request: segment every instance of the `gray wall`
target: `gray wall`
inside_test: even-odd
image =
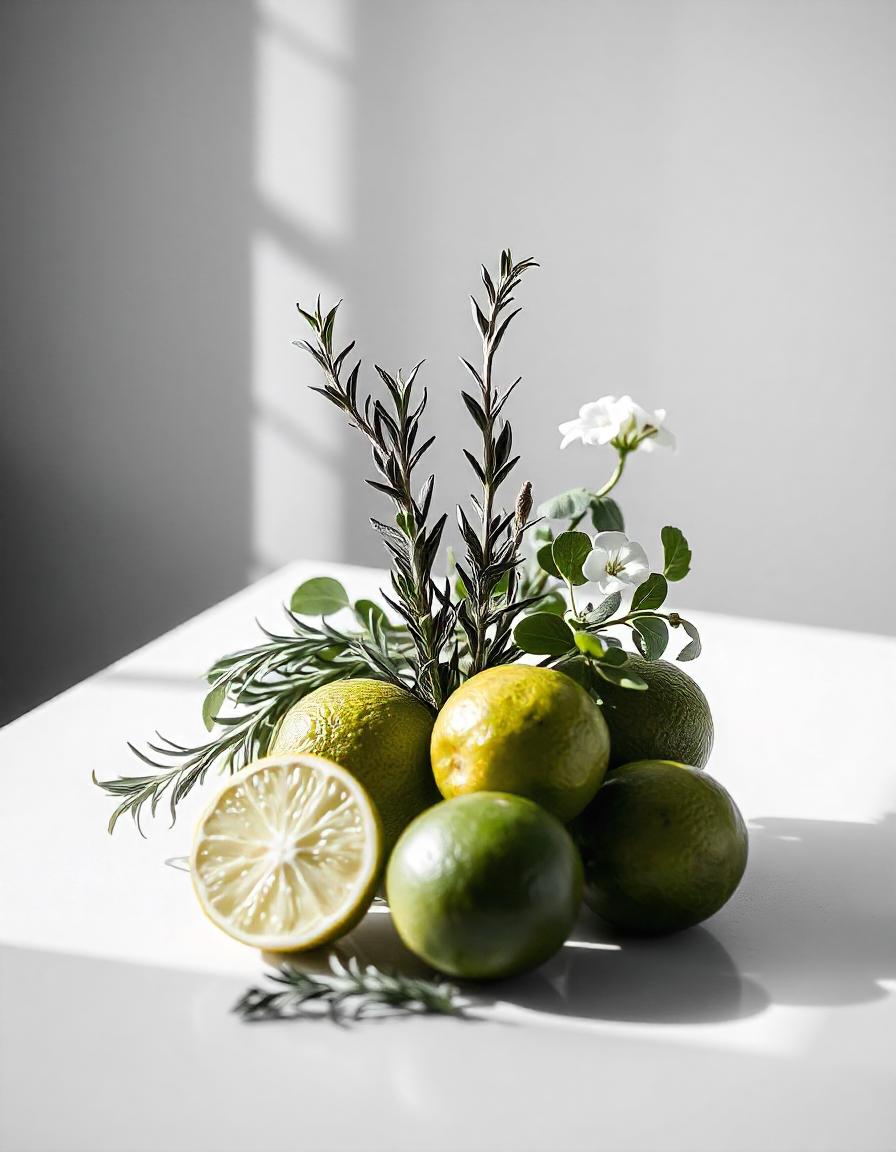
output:
[[[0,720],[52,694],[244,584],[249,557],[250,514],[248,242],[252,208],[252,18],[248,6],[231,5],[220,20],[216,2],[4,2],[0,7],[0,154],[4,159],[0,219],[0,368],[2,479],[2,643],[0,647]]]
[[[576,483],[600,483],[611,462],[602,452],[573,446],[560,455],[555,425],[597,394],[630,391],[645,404],[668,408],[681,451],[634,460],[621,492],[632,534],[650,547],[664,521],[681,525],[696,551],[684,601],[714,610],[896,633],[879,591],[896,566],[892,521],[896,274],[896,4],[889,2],[501,2],[126,0],[6,0],[0,7],[0,153],[5,159],[0,225],[3,644],[0,717],[12,715],[295,555],[379,563],[381,550],[364,525],[376,498],[358,484],[366,463],[338,419],[302,388],[314,375],[293,349],[296,298],[347,296],[345,320],[370,358],[394,367],[426,355],[441,493],[446,505],[469,487],[458,441],[470,431],[457,395],[456,353],[476,351],[465,296],[477,286],[477,266],[506,244],[543,262],[522,291],[525,308],[503,350],[506,374],[525,374],[512,417],[526,472],[540,497]]]

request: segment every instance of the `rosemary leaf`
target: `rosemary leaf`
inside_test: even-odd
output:
[[[267,979],[276,986],[273,990],[251,986],[232,1009],[246,1021],[329,1016],[335,1020],[354,1019],[403,1013],[461,1015],[463,1008],[458,990],[449,984],[408,977],[395,972],[384,972],[372,966],[361,967],[357,959],[352,958],[344,965],[334,954],[329,959],[330,973],[308,974],[289,962],[282,963],[275,973],[266,973]]]

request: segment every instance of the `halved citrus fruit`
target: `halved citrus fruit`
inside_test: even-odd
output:
[[[199,901],[211,921],[235,939],[261,949],[280,952],[299,951],[321,946],[351,930],[365,914],[375,892],[383,857],[381,819],[363,787],[345,768],[313,754],[261,759],[231,778],[212,801],[198,822],[191,858],[191,876]]]

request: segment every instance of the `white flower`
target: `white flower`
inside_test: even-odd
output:
[[[649,413],[627,395],[622,397],[605,396],[580,408],[578,419],[560,424],[559,429],[562,436],[561,449],[579,438],[585,444],[612,444],[622,451],[632,451],[639,448],[651,452],[655,446],[675,448],[675,438],[665,426],[666,414],[664,408]]]
[[[617,410],[618,402],[615,397],[605,396],[594,402],[587,403],[580,408],[578,419],[560,424],[559,430],[563,438],[560,448],[564,447],[580,438],[584,444],[608,444],[620,433],[621,425]]]
[[[605,595],[634,588],[646,580],[650,572],[648,559],[642,545],[629,541],[625,533],[610,531],[600,533],[595,537],[592,550],[583,563],[583,573],[588,580],[596,583],[601,593]]]

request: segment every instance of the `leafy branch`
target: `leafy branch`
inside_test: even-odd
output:
[[[103,780],[93,777],[95,783],[119,802],[109,820],[108,829],[111,833],[120,817],[129,813],[142,834],[140,819],[145,805],[153,816],[166,797],[173,824],[178,803],[217,766],[221,771],[234,772],[267,753],[281,718],[300,697],[335,680],[370,676],[406,685],[409,652],[406,638],[387,635],[380,621],[370,622],[366,632],[355,634],[338,629],[323,619],[316,627],[291,612],[286,612],[292,631],[279,635],[260,626],[266,641],[220,659],[207,674],[211,686],[202,708],[207,729],[215,731],[208,741],[192,745],[181,744],[161,735],[143,751],[129,743],[132,753],[155,771],[151,774]],[[238,711],[227,715],[221,712],[227,701]]]
[[[520,650],[545,657],[540,663],[561,669],[577,678],[594,692],[595,676],[618,686],[644,691],[648,684],[631,664],[628,654],[608,631],[615,627],[626,627],[638,653],[649,662],[662,658],[670,639],[669,629],[682,629],[689,638],[676,657],[680,661],[691,661],[701,654],[701,641],[696,627],[676,612],[660,613],[668,594],[669,582],[683,579],[690,570],[691,551],[681,530],[667,525],[661,533],[664,552],[663,572],[652,572],[634,588],[628,611],[619,614],[623,599],[619,590],[606,595],[595,607],[590,603],[580,609],[576,605],[575,588],[588,583],[583,568],[592,548],[590,536],[571,529],[545,541],[538,550],[537,561],[545,581],[552,578],[565,584],[565,596],[559,595],[553,611],[542,608],[517,623],[513,637]],[[562,516],[570,515],[571,492],[555,499]]]
[[[477,393],[462,392],[463,402],[482,435],[482,462],[468,449],[463,452],[482,487],[481,498],[471,497],[480,522],[477,532],[462,507],[458,506],[458,524],[466,549],[464,564],[458,564],[458,573],[468,594],[458,608],[458,622],[466,634],[470,655],[470,675],[515,657],[511,633],[512,621],[526,605],[517,600],[519,549],[531,509],[531,485],[525,484],[511,513],[494,510],[499,488],[520,459],[512,454],[512,426],[501,418],[504,407],[521,378],[500,391],[493,380],[494,358],[511,322],[521,309],[517,308],[505,315],[525,271],[538,265],[531,258],[514,263],[509,249],[501,253],[499,277],[496,284],[484,264],[481,273],[488,301],[485,309],[471,296],[473,316],[482,340],[482,371],[465,358],[460,359],[477,386]]]
[[[384,599],[403,619],[413,639],[416,652],[415,678],[411,688],[427,705],[437,710],[451,691],[457,677],[457,658],[442,662],[441,653],[453,643],[456,612],[446,583],[444,591],[437,584],[432,573],[447,516],[443,514],[430,529],[428,523],[435,478],[431,474],[415,495],[412,473],[435,439],[432,435],[417,446],[420,421],[428,400],[425,388],[419,402],[414,402],[413,389],[421,361],[405,380],[400,371],[395,377],[376,365],[376,370],[385,387],[390,406],[368,394],[358,402],[359,359],[343,380],[342,370],[354,347],[354,340],[336,354],[333,348],[334,325],[339,303],[323,315],[319,298],[314,313],[296,307],[314,332],[314,340],[295,342],[315,358],[324,375],[325,385],[313,388],[348,416],[351,424],[367,438],[379,479],[366,482],[391,500],[396,512],[395,525],[372,519],[392,559],[391,581],[394,598],[384,595]]]
[[[287,962],[281,964],[275,973],[267,973],[267,978],[276,986],[275,991],[251,987],[232,1009],[246,1021],[301,1018],[327,1015],[335,1020],[387,1015],[403,1012],[457,1015],[463,1012],[457,989],[448,984],[407,977],[397,973],[386,973],[372,966],[361,967],[356,958],[352,958],[344,965],[332,954],[329,961],[330,973],[311,975]]]

